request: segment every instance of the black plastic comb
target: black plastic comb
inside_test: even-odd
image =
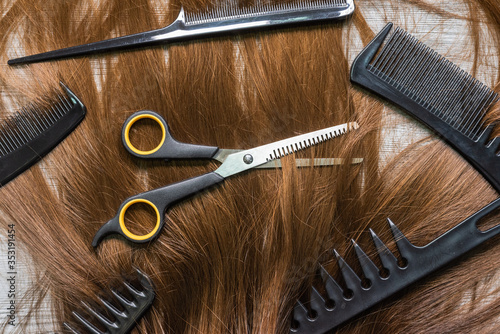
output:
[[[86,108],[71,90],[63,85],[64,94],[60,94],[45,103],[35,102],[17,112],[0,123],[0,186],[4,185],[30,167],[60,143],[68,134],[72,132],[85,116]]]
[[[114,303],[102,298],[99,299],[106,309],[108,313],[112,315],[112,318],[102,314],[91,307],[86,303],[82,302],[83,305],[94,318],[98,320],[99,324],[94,324],[78,312],[73,311],[74,316],[86,330],[84,333],[98,334],[124,334],[129,333],[144,314],[151,306],[155,297],[155,293],[152,282],[148,276],[140,271],[136,270],[139,276],[139,281],[141,286],[141,290],[139,290],[129,282],[124,279],[123,285],[132,297],[132,299],[125,296],[116,289],[112,287],[111,292],[118,301],[120,305],[114,305]],[[70,333],[79,334],[83,334],[78,329],[66,322],[63,324]],[[103,332],[100,327],[106,329]]]
[[[500,193],[500,152],[500,138],[490,139],[493,129],[493,123],[486,127],[484,117],[490,106],[500,99],[497,94],[457,66],[434,51],[400,28],[396,28],[376,57],[376,55],[392,28],[392,23],[389,23],[365,48],[354,61],[351,70],[351,80],[367,89],[376,93],[396,104],[427,125],[459,152],[472,166],[478,170],[495,189]]]
[[[477,222],[500,207],[500,199],[497,199],[424,247],[417,247],[411,244],[397,227],[389,220],[389,224],[402,260],[399,265],[396,257],[372,230],[370,231],[383,267],[379,269],[357,244],[352,240],[354,248],[365,278],[369,281],[369,284],[362,284],[361,278],[357,275],[336,251],[337,261],[347,290],[343,290],[323,267],[320,268],[327,296],[323,296],[313,287],[311,292],[310,305],[306,306],[299,301],[295,307],[293,314],[293,322],[289,333],[323,333],[336,327],[418,280],[426,276],[500,233],[500,224],[484,232],[477,229]]]

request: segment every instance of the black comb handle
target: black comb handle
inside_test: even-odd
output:
[[[500,193],[500,157],[498,153],[500,148],[500,138],[495,138],[490,141],[493,125],[484,128],[484,115],[489,107],[498,100],[498,95],[452,63],[399,28],[387,39],[393,25],[389,23],[363,50],[355,59],[351,68],[351,81],[387,99],[400,107],[425,124],[443,138],[467,160]],[[382,45],[387,38],[385,46],[381,49]]]
[[[353,241],[354,248],[362,269],[365,284],[361,283],[361,279],[334,250],[346,288],[344,290],[321,265],[320,270],[325,285],[326,297],[324,297],[313,287],[311,294],[309,308],[299,301],[293,310],[293,323],[289,333],[323,333],[338,326],[390,296],[449,263],[469,251],[500,233],[500,224],[486,231],[477,230],[477,222],[500,207],[500,199],[497,199],[424,247],[417,247],[411,244],[399,229],[388,219],[389,224],[403,262],[398,263],[397,258],[371,229],[372,238],[384,268],[379,269],[358,245]]]

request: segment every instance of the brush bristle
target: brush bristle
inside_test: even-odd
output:
[[[6,156],[34,140],[59,121],[65,115],[71,110],[74,104],[66,95],[59,94],[50,103],[50,108],[46,103],[38,102],[32,103],[16,112],[0,123],[0,157]]]
[[[484,117],[489,107],[498,100],[498,95],[490,89],[441,55],[417,40],[416,38],[398,27],[390,36],[374,61],[369,65],[367,69],[382,80],[388,83],[394,88],[418,103],[427,110],[441,119],[456,130],[474,141],[478,139],[484,129]]]
[[[254,17],[271,14],[276,14],[312,10],[333,9],[347,7],[351,1],[345,0],[322,0],[310,2],[301,0],[296,2],[272,4],[259,1],[251,7],[238,7],[236,2],[226,2],[211,9],[207,9],[206,11],[194,13],[185,13],[186,25],[191,25],[235,19]]]

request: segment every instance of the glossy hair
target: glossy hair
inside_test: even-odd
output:
[[[88,114],[79,128],[40,163],[0,189],[1,226],[14,222],[20,247],[30,256],[33,285],[21,303],[28,314],[17,328],[18,332],[62,331],[61,322],[72,320],[71,311],[80,308],[80,300],[96,300],[96,295],[136,266],[152,278],[158,294],[154,305],[137,326],[133,333],[288,333],[293,306],[299,298],[305,298],[311,285],[322,286],[316,276],[319,262],[338,278],[331,250],[335,248],[351,263],[355,263],[349,242],[352,237],[373,256],[367,229],[372,228],[394,249],[386,221],[389,216],[415,245],[423,246],[498,196],[485,180],[452,149],[383,100],[349,83],[349,66],[355,56],[389,20],[413,32],[491,87],[497,85],[500,74],[499,60],[491,56],[500,54],[500,5],[494,0],[457,0],[463,15],[429,1],[357,1],[356,13],[345,21],[215,38],[123,52],[15,67],[2,65],[0,111],[2,116],[57,87],[60,80],[69,86],[87,106]],[[142,247],[119,238],[108,238],[95,250],[90,245],[95,232],[116,213],[120,203],[129,196],[217,169],[217,163],[209,161],[143,161],[128,154],[120,141],[121,125],[130,114],[146,108],[162,114],[178,141],[229,148],[249,148],[298,134],[355,120],[362,126],[357,130],[283,159],[283,169],[253,170],[228,179],[226,183],[179,204],[166,213],[167,223],[158,240]],[[499,246],[496,238],[476,251],[331,333],[490,333],[498,324],[500,301],[498,288]],[[141,0],[64,1],[60,0],[0,0],[0,64],[11,58],[163,27],[174,20],[182,3]],[[363,157],[363,164],[296,169],[294,165],[294,157]],[[437,35],[445,36],[460,23],[465,33],[449,37],[452,44],[469,46],[462,54],[423,34],[429,30],[415,23],[431,18]],[[133,138],[139,147],[154,146],[154,125],[146,122]],[[138,209],[128,227],[137,234],[151,230],[147,212]],[[183,1],[184,10],[201,10],[214,4],[209,1]],[[409,138],[397,131],[404,124],[421,135]],[[498,121],[498,107],[494,106],[488,116],[491,121]],[[50,320],[41,308],[46,302],[50,307]]]

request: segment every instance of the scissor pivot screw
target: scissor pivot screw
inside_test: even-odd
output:
[[[243,158],[244,163],[249,164],[251,164],[253,161],[254,160],[252,155],[248,154],[246,154]]]

